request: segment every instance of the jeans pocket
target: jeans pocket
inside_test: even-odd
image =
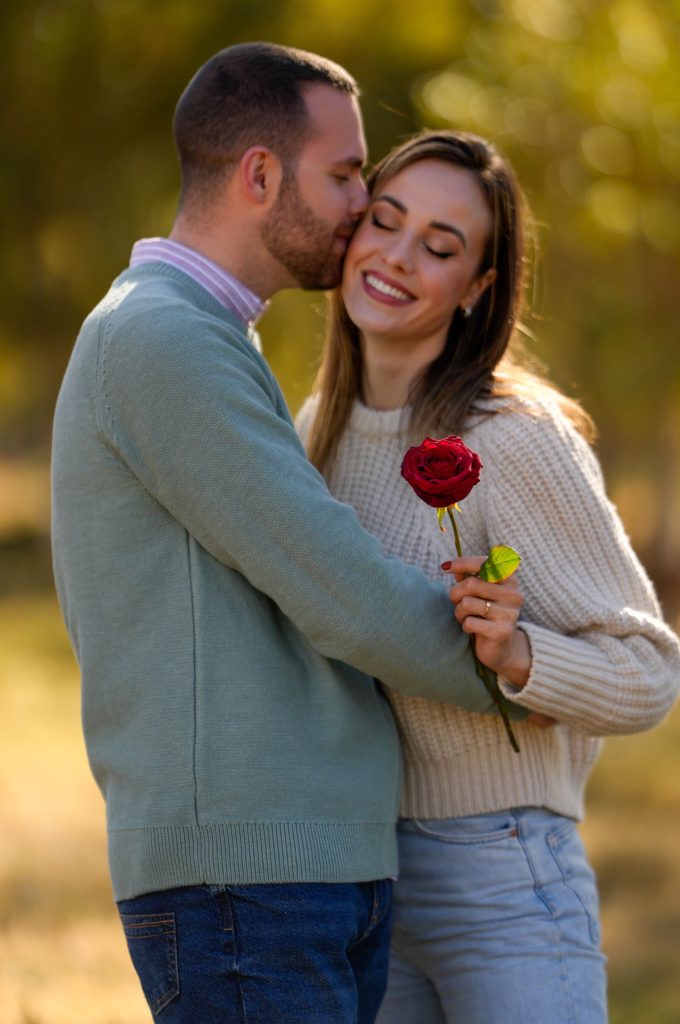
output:
[[[560,827],[546,833],[546,842],[561,875],[564,884],[573,892],[581,906],[588,922],[591,940],[594,946],[599,947],[600,935],[598,897],[594,873],[588,862],[582,842],[575,825],[572,821],[568,821]]]
[[[180,993],[175,917],[174,913],[133,915],[120,913],[120,915],[130,955],[149,1006],[154,1016],[159,1015]]]
[[[511,813],[497,813],[493,812],[473,816],[447,819],[410,819],[409,823],[412,828],[423,836],[445,843],[455,845],[475,845],[491,843],[516,838],[518,834],[516,823]]]

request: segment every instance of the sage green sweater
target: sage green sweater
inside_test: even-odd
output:
[[[106,800],[111,871],[116,899],[187,884],[371,880],[396,873],[394,828],[399,796],[399,750],[391,711],[373,677],[405,694],[428,696],[477,711],[491,710],[443,586],[428,582],[423,572],[384,555],[378,541],[363,530],[353,510],[333,499],[302,450],[277,382],[240,322],[183,272],[155,262],[125,271],[81,328],[56,407],[53,444],[53,558],[59,598],[82,673],[84,730],[91,767]]]

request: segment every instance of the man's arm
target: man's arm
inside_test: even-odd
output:
[[[229,336],[208,317],[201,337],[187,337],[186,326],[161,311],[140,345],[128,325],[124,336],[110,335],[102,354],[107,366],[98,398],[101,427],[107,438],[146,489],[220,562],[244,575],[253,586],[268,595],[322,654],[344,661],[404,693],[450,701],[469,710],[491,711],[490,701],[475,672],[468,641],[455,622],[446,589],[430,584],[419,570],[384,555],[377,541],[362,528],[353,510],[331,498],[322,478],[306,459],[279,390],[266,364],[246,340]]]

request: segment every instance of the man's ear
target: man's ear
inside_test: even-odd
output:
[[[262,206],[271,205],[277,198],[282,178],[282,168],[280,160],[271,150],[261,146],[253,146],[244,153],[239,164],[240,179],[244,197],[252,204]]]

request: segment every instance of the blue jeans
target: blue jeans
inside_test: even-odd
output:
[[[386,880],[372,883],[344,884],[207,885],[156,892],[117,904],[130,954],[155,1021],[175,1024],[373,1024],[386,985],[391,909],[391,882]]]
[[[599,949],[598,900],[593,876],[573,821],[539,808],[522,808],[509,811],[441,821],[404,821],[399,824],[400,878],[395,887],[393,937],[387,995],[378,1017],[378,1024],[604,1024],[607,1018],[604,958]]]

